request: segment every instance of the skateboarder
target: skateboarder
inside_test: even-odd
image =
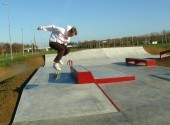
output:
[[[77,35],[77,29],[74,27],[67,25],[66,29],[62,28],[58,26],[53,25],[50,25],[46,26],[39,26],[37,29],[39,30],[50,31],[52,32],[49,40],[49,46],[54,49],[58,51],[58,53],[55,59],[54,58],[54,62],[53,67],[58,70],[61,70],[60,65],[64,65],[63,64],[62,60],[61,60],[63,56],[67,55],[69,52],[69,48],[67,47],[67,43],[70,42],[70,37],[74,37],[72,36]]]

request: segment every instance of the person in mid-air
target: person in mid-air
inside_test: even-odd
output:
[[[77,29],[74,27],[67,25],[66,29],[62,28],[58,26],[53,25],[49,25],[47,26],[39,26],[37,29],[39,30],[50,31],[52,32],[49,40],[49,46],[53,49],[57,50],[58,52],[57,56],[55,57],[53,67],[58,70],[61,70],[60,65],[63,65],[63,63],[61,59],[62,59],[62,57],[68,54],[70,50],[69,49],[67,46],[67,43],[70,42],[70,37],[72,37],[76,35],[77,35]]]

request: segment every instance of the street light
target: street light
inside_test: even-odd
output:
[[[10,19],[9,8],[9,4],[7,3],[2,3],[2,5],[6,5],[8,8],[8,16],[9,28],[9,32],[10,44],[10,49],[11,57],[11,61],[13,59],[12,52],[12,48],[11,35],[11,28],[9,27],[11,27],[10,23]]]
[[[21,28],[22,34],[22,43],[23,53],[23,57],[24,55],[24,48],[23,35],[23,28]]]
[[[34,45],[34,51],[36,55],[36,42],[34,29],[31,28],[31,30],[33,31],[34,37],[34,41],[33,39],[34,43],[33,41]]]

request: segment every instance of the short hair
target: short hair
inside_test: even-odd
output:
[[[77,29],[74,27],[72,27],[71,30],[71,32],[74,32],[76,36],[77,34]]]

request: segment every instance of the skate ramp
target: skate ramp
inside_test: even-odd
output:
[[[154,57],[154,55],[152,55],[146,52],[143,47],[116,47],[114,48],[105,48],[93,49],[83,50],[75,52],[72,52],[68,54],[69,55],[63,57],[62,61],[66,64],[68,60],[71,60],[75,63],[73,64],[90,65],[94,65],[99,64],[110,63],[114,60],[118,61],[116,62],[125,61],[123,60],[127,57],[146,57],[144,58],[150,57]],[[57,54],[48,54],[50,55],[45,55],[45,66],[51,66],[56,55]],[[92,62],[93,61],[95,62]]]

